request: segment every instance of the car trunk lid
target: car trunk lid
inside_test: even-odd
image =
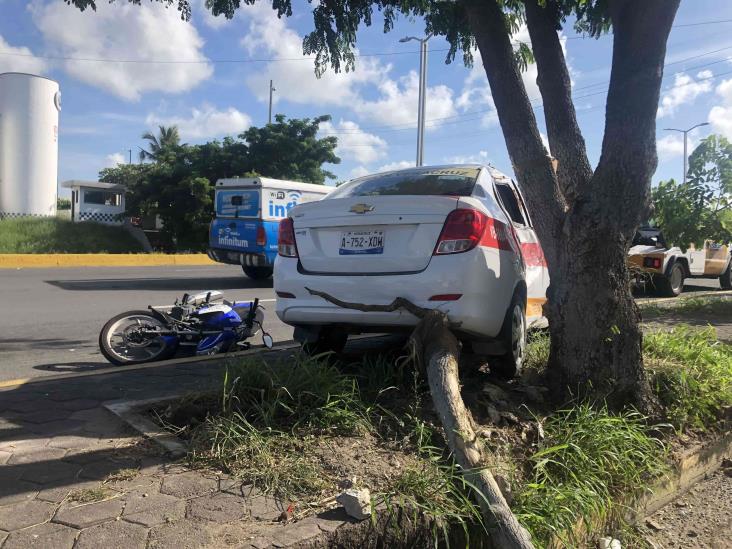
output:
[[[429,263],[447,215],[457,207],[458,198],[449,196],[357,196],[353,197],[329,199],[300,206],[293,210],[292,214],[298,251],[303,268],[310,272],[324,274],[351,274],[356,275],[417,272],[425,269]]]

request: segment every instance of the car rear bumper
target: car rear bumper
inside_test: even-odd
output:
[[[268,266],[273,268],[273,259],[263,253],[243,252],[219,248],[209,248],[207,251],[208,256],[214,261],[222,263],[240,265],[244,266],[263,267]]]
[[[451,322],[460,323],[459,332],[466,336],[479,339],[495,337],[499,332],[513,293],[520,276],[510,253],[486,248],[479,248],[466,253],[433,257],[426,269],[418,273],[377,275],[342,274],[334,275],[303,274],[298,268],[298,259],[278,257],[275,263],[274,287],[278,294],[292,294],[294,298],[277,298],[276,313],[283,322],[293,325],[342,325],[349,330],[366,332],[389,331],[414,326],[418,319],[404,310],[389,312],[363,312],[332,305],[320,297],[311,295],[307,288],[321,291],[347,302],[387,305],[398,297],[403,297],[422,307],[439,309],[447,313]],[[430,301],[430,297],[443,294],[462,294],[457,301]]]

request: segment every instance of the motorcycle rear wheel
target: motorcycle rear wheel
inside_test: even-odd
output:
[[[109,362],[115,365],[130,365],[163,360],[172,357],[178,345],[169,345],[162,337],[143,339],[134,342],[134,329],[143,325],[164,330],[168,329],[164,322],[148,311],[136,310],[122,313],[110,319],[101,330],[99,337],[99,346],[101,352]]]

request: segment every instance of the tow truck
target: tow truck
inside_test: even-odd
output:
[[[668,246],[660,229],[652,227],[641,227],[636,233],[629,252],[628,261],[637,284],[645,286],[649,283],[661,296],[676,297],[682,293],[685,280],[689,278],[718,278],[722,289],[728,290],[732,289],[732,256],[730,252],[730,246],[706,239],[701,249],[697,249],[693,244],[685,251],[676,246]]]

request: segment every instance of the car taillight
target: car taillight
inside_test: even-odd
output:
[[[292,218],[287,217],[280,222],[278,236],[278,252],[280,256],[287,257],[299,257],[295,240],[294,225]]]
[[[644,267],[658,269],[660,269],[662,265],[662,260],[659,258],[646,257],[645,259],[644,257]]]
[[[446,219],[434,251],[434,255],[461,253],[473,249],[480,241],[487,225],[488,217],[484,214],[476,210],[468,209],[457,209],[450,212]]]
[[[265,228],[261,225],[257,226],[256,243],[259,246],[265,246],[267,243],[267,238]]]

